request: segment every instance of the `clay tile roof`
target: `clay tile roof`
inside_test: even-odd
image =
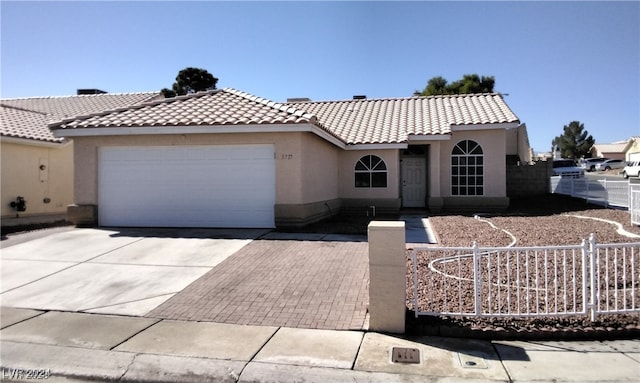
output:
[[[178,126],[202,126],[256,124],[316,123],[316,117],[293,106],[277,103],[230,88],[201,92],[158,101],[154,101],[116,110],[108,110],[100,113],[68,119],[49,125],[53,129],[65,129],[123,127]]]
[[[153,99],[159,96],[160,92],[146,92],[140,93],[103,94],[59,97],[44,97],[13,99],[0,99],[0,136],[20,138],[49,142],[62,142],[63,139],[54,137],[48,127],[49,123],[76,116],[99,112],[107,109],[111,109],[133,105]]]
[[[339,101],[298,102],[291,104],[317,116],[319,121],[328,129],[344,140],[348,144],[407,143],[409,135],[436,135],[451,134],[451,128],[457,125],[467,125],[501,123],[518,122],[518,118],[509,108],[499,94],[470,94],[468,95],[456,95],[383,99],[364,99]]]
[[[2,136],[30,139],[45,141],[55,142],[59,139],[55,138],[47,127],[48,122],[48,118],[46,113],[11,107],[8,107],[2,104],[0,107],[0,132]]]
[[[66,119],[48,125],[53,130],[66,129],[107,128],[121,127],[249,125],[310,123],[324,130],[348,145],[359,144],[375,144],[406,143],[410,135],[449,135],[455,126],[508,123],[519,122],[499,94],[480,94],[360,100],[278,103],[230,88],[191,94],[174,98],[153,101]]]
[[[602,153],[624,153],[627,148],[630,144],[626,141],[622,142],[614,143],[598,144],[594,144],[595,147],[597,147],[598,151]]]

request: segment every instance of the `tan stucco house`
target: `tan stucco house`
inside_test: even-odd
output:
[[[627,161],[636,161],[640,160],[640,137],[633,136],[626,140],[610,143],[598,144],[594,144],[590,150],[591,156],[594,157],[603,157],[613,159],[621,159]]]
[[[14,226],[33,223],[45,223],[65,219],[68,205],[74,203],[73,180],[73,140],[54,136],[48,127],[51,122],[74,116],[87,114],[132,105],[158,97],[157,93],[80,95],[64,97],[43,97],[0,100],[1,201],[0,206],[2,226]]]
[[[49,125],[55,137],[74,140],[74,205],[69,208],[69,216],[77,223],[107,226],[226,227],[266,227],[303,225],[343,211],[397,211],[403,208],[423,208],[437,211],[446,208],[505,208],[510,201],[506,193],[506,159],[508,155],[530,156],[530,148],[520,149],[528,141],[524,127],[499,94],[487,94],[334,101],[305,101],[278,103],[232,89],[224,89],[167,99],[60,121]]]
[[[625,161],[640,161],[640,136],[634,136],[628,139],[628,146],[625,152]]]

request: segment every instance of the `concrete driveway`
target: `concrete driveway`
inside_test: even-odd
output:
[[[144,316],[253,240],[267,232],[266,230],[156,229],[79,229],[61,230],[44,231],[25,242],[11,238],[3,242],[1,253],[1,271],[0,294],[2,306],[46,310],[54,310]]]

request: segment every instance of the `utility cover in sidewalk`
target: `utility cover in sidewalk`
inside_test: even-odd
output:
[[[480,369],[487,369],[488,367],[484,358],[479,356],[462,353],[458,353],[460,363],[463,368]]]
[[[420,353],[419,349],[415,348],[397,347],[392,347],[392,363],[407,363],[420,364]]]

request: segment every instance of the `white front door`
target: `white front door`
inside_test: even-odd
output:
[[[403,207],[425,207],[426,193],[426,159],[423,157],[404,157],[402,160],[402,203]]]

